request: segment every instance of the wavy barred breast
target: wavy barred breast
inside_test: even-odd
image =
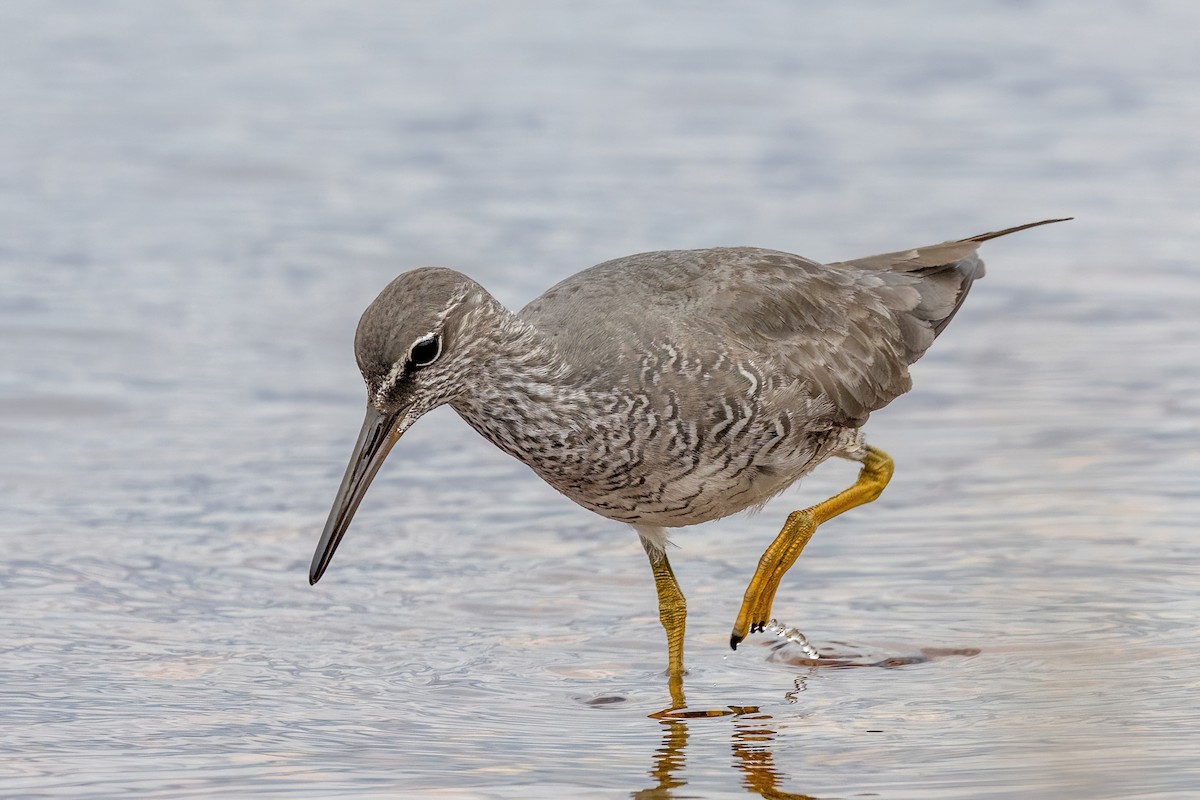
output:
[[[751,363],[734,361],[722,354],[689,356],[664,343],[642,354],[636,368],[623,371],[624,384],[577,383],[557,381],[553,371],[524,369],[508,375],[500,364],[474,395],[453,404],[470,425],[504,451],[528,464],[544,480],[575,502],[610,519],[642,525],[676,527],[713,520],[758,505],[782,491],[829,456],[858,440],[834,422],[835,412],[827,399],[813,396],[802,381],[764,373]]]

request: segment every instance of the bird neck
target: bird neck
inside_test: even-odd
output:
[[[547,449],[578,426],[579,416],[571,411],[587,404],[588,390],[569,378],[573,370],[550,337],[529,322],[513,314],[496,302],[479,309],[483,319],[469,323],[468,328],[492,331],[486,342],[486,356],[475,359],[467,390],[449,403],[455,411],[478,432],[502,450],[528,463],[544,455]]]

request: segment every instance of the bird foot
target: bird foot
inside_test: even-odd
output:
[[[731,631],[730,646],[734,651],[747,635],[765,631],[770,619],[775,590],[775,586],[763,586],[764,582],[757,580],[758,575],[748,588],[736,621]]]
[[[742,620],[742,615],[739,615],[738,621],[735,625],[731,633],[730,642],[731,649],[736,650],[739,644],[745,639],[748,634],[762,632],[766,630],[767,623],[762,621],[751,623],[747,632],[746,624]]]

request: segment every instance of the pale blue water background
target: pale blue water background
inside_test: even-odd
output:
[[[163,3],[137,1],[0,4],[0,797],[396,797],[485,798],[789,796],[832,798],[1184,798],[1200,796],[1200,427],[1200,57],[1200,6],[1187,2],[786,3]],[[360,421],[363,394],[349,347],[359,312],[398,271],[429,263],[465,269],[512,307],[594,262],[645,249],[753,244],[835,261],[1070,213],[1078,220],[985,245],[989,275],[915,373],[916,390],[873,418],[867,432],[899,465],[882,499],[823,528],[782,587],[775,611],[821,646],[871,662],[939,649],[966,651],[892,669],[811,670],[765,635],[730,653],[726,637],[754,564],[787,512],[832,493],[854,477],[850,464],[831,464],[757,515],[679,532],[673,560],[690,603],[687,697],[693,708],[757,707],[730,717],[664,722],[646,716],[666,705],[665,652],[648,566],[632,532],[572,506],[443,410],[422,421],[395,450],[322,583],[308,587],[306,569]]]

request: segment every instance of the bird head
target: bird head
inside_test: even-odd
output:
[[[391,282],[367,308],[358,325],[355,340],[355,356],[368,390],[366,417],[310,567],[310,584],[321,578],[366,491],[395,442],[423,414],[454,399],[465,388],[477,345],[487,337],[487,326],[479,324],[479,317],[498,305],[476,282],[451,269],[423,268],[404,273]]]

